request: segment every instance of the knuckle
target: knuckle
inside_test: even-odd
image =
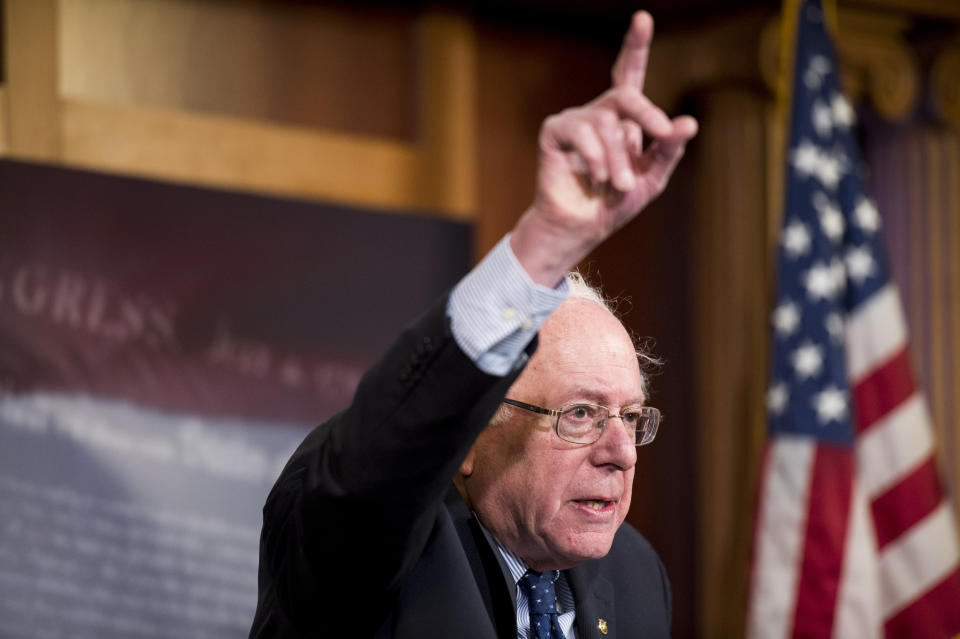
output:
[[[627,86],[622,85],[611,88],[609,91],[610,96],[618,102],[622,102],[629,99],[637,91]]]
[[[578,148],[578,151],[590,165],[596,165],[602,163],[604,159],[603,151],[596,145],[588,145]]]
[[[579,151],[589,165],[593,167],[598,167],[603,164],[604,158],[603,153],[597,149],[593,148],[588,150],[586,149]]]
[[[617,130],[619,123],[619,117],[613,112],[607,109],[603,109],[598,112],[596,116],[598,126],[603,133],[609,134]]]
[[[573,126],[572,132],[577,141],[583,144],[590,144],[593,134],[593,128],[590,123],[584,120],[578,120]]]

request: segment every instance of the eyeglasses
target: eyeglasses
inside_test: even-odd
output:
[[[603,433],[608,420],[612,417],[620,418],[629,434],[634,437],[636,446],[642,446],[654,441],[661,418],[660,410],[651,406],[633,406],[621,408],[620,415],[611,415],[608,408],[594,404],[582,403],[566,405],[557,410],[547,409],[504,397],[503,402],[535,413],[557,417],[554,427],[556,434],[565,441],[580,444],[591,444],[599,440]]]

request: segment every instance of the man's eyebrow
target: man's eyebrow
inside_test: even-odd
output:
[[[567,395],[572,399],[564,401],[564,405],[585,401],[599,405],[608,406],[616,402],[611,402],[606,395],[601,392],[585,389],[576,389]],[[646,404],[646,398],[641,394],[623,402],[620,406],[641,406]]]

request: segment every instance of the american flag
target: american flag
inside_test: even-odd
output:
[[[898,294],[888,277],[879,234],[880,220],[876,206],[864,195],[855,137],[855,113],[839,89],[836,59],[819,0],[802,0],[785,6],[785,20],[796,20],[790,137],[786,161],[786,204],[779,244],[778,290],[773,309],[773,361],[767,398],[769,433],[760,484],[747,627],[752,638],[817,637],[948,637],[960,633],[960,561],[954,512],[945,496],[937,470],[933,434],[923,396],[914,385],[910,367],[905,322]]]

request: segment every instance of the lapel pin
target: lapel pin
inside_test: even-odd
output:
[[[600,632],[604,635],[608,635],[608,628],[607,621],[602,618],[598,618],[597,626]]]

